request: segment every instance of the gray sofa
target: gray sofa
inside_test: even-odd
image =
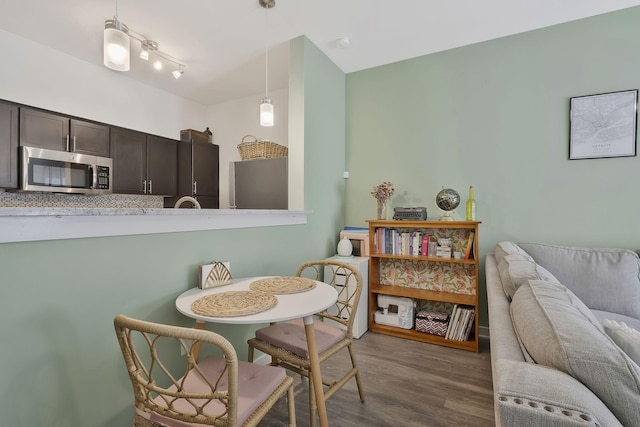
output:
[[[536,244],[501,242],[495,246],[494,252],[486,257],[486,274],[496,426],[640,426],[640,362],[635,361],[616,344],[618,338],[603,326],[618,323],[640,331],[640,260],[636,252],[620,249],[595,249]]]

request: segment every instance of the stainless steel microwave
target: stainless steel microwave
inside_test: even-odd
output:
[[[66,193],[103,194],[112,193],[112,176],[113,168],[112,159],[77,153],[22,146],[21,151],[21,191],[36,191]]]

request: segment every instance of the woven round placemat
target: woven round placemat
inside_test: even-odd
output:
[[[313,289],[316,285],[315,281],[302,277],[292,277],[285,276],[281,277],[276,277],[257,280],[251,283],[250,287],[252,290],[275,294],[290,294],[304,292]]]
[[[199,315],[215,317],[227,317],[240,316],[258,313],[269,309],[277,304],[277,299],[274,295],[262,292],[250,291],[229,291],[225,292],[209,295],[200,298],[192,303],[191,308],[193,312]]]

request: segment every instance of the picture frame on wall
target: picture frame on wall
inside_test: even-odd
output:
[[[570,98],[570,131],[569,160],[636,156],[638,89],[575,97]]]

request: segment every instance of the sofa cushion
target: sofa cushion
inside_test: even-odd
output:
[[[507,241],[503,241],[496,244],[494,248],[494,255],[498,264],[499,264],[506,255],[515,254],[520,255],[532,261],[534,260],[529,254],[515,243]]]
[[[623,314],[640,320],[640,259],[634,251],[622,249],[606,249],[571,247],[529,243],[517,244],[530,255],[534,260],[552,273],[559,281],[573,291],[589,308]]]
[[[617,322],[613,320],[607,319],[604,322],[604,327],[605,331],[612,339],[635,363],[640,365],[640,331],[631,328],[623,322]]]
[[[584,303],[579,300],[574,293],[561,284],[535,280],[531,280],[521,286],[514,295],[510,308],[514,326],[521,341],[536,363],[557,369],[570,375],[583,383],[606,404],[623,425],[640,425],[640,368],[614,344],[604,332],[599,322]]]
[[[511,299],[518,288],[529,280],[544,280],[554,282],[558,282],[553,275],[541,266],[535,263],[529,256],[518,253],[505,254],[502,259],[498,264],[498,269],[505,294]]]

